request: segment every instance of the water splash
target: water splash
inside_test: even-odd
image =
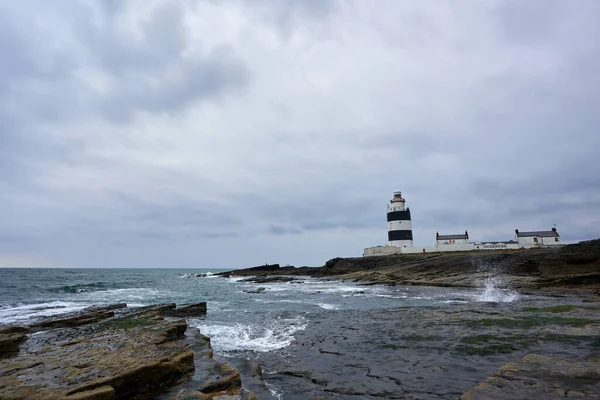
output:
[[[516,291],[508,289],[504,289],[500,288],[502,284],[501,280],[497,278],[492,276],[488,276],[483,283],[484,284],[482,292],[476,295],[475,298],[476,301],[487,302],[511,302],[519,299],[519,295]]]
[[[304,330],[307,325],[307,321],[302,317],[287,319],[278,317],[270,320],[247,324],[237,323],[230,324],[222,323],[213,324],[202,321],[196,325],[202,333],[206,334],[211,337],[211,344],[216,351],[228,353],[228,352],[245,351],[266,352],[283,348],[291,344],[294,339],[294,333],[300,330]],[[191,326],[195,325],[192,321]]]

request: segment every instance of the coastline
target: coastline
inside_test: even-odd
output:
[[[25,326],[1,327],[0,332],[0,382],[0,398],[17,399],[63,398],[76,400],[149,399],[279,399],[265,382],[283,382],[291,399],[317,398],[324,393],[334,393],[344,400],[351,399],[350,393],[380,397],[426,392],[444,398],[504,398],[512,392],[529,398],[544,395],[560,386],[560,391],[590,396],[596,393],[585,377],[596,377],[598,362],[599,305],[598,286],[600,239],[554,249],[350,258],[336,258],[317,268],[270,265],[219,273],[224,276],[245,278],[215,280],[240,286],[229,294],[239,296],[239,305],[255,300],[259,304],[297,304],[296,312],[304,315],[308,304],[321,301],[312,296],[322,296],[321,287],[342,279],[352,290],[339,292],[341,299],[363,298],[365,292],[384,289],[400,300],[409,291],[414,296],[428,296],[422,293],[446,292],[441,302],[391,308],[321,307],[322,312],[312,312],[310,329],[299,329],[283,351],[267,352],[252,360],[237,358],[234,352],[214,358],[209,334],[217,344],[224,330],[211,330],[199,323],[208,315],[206,302],[177,307],[172,303],[134,306],[123,303],[89,307],[83,310],[33,320]],[[507,293],[517,289],[520,300],[470,300],[455,293],[469,292],[491,278],[496,288],[508,288]],[[187,273],[172,280],[176,288],[219,287],[212,275]],[[79,295],[108,292],[76,292],[89,284],[53,288],[74,291]],[[468,368],[476,360],[485,372],[476,374]],[[277,296],[284,290],[297,290],[298,297]],[[373,299],[381,305],[391,294]],[[570,371],[565,381],[561,364]],[[303,275],[323,279],[302,279]],[[289,312],[289,305],[277,318]],[[262,368],[266,369],[266,381],[262,377]],[[534,379],[539,386],[528,385]],[[208,282],[204,287],[193,283]],[[286,362],[291,355],[295,363]]]
[[[222,272],[217,275],[234,277],[245,276],[308,276],[321,278],[344,279],[367,284],[438,286],[445,287],[481,287],[485,280],[492,278],[502,287],[528,291],[582,291],[600,295],[600,238],[555,248],[547,248],[516,250],[491,250],[484,252],[467,252],[408,254],[346,258],[333,258],[320,267],[281,267],[277,264]]]

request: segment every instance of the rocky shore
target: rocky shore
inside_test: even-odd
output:
[[[436,286],[479,287],[486,278],[495,277],[504,285],[516,289],[534,290],[541,289],[581,289],[594,293],[600,292],[600,238],[557,248],[547,248],[520,250],[479,251],[465,252],[413,254],[407,254],[353,258],[336,258],[329,260],[323,267],[281,267],[277,264],[224,272],[222,276],[288,276],[301,275],[347,279],[368,283],[393,285],[400,284]]]
[[[327,320],[320,321],[319,328],[326,332],[318,343],[318,363],[308,370],[281,362],[282,373],[327,387],[327,391],[340,394],[357,394],[395,398],[426,398],[445,395],[444,391],[453,386],[454,380],[444,382],[450,368],[464,368],[462,364],[442,366],[444,357],[453,360],[462,353],[467,357],[496,357],[500,354],[513,354],[519,357],[497,369],[495,373],[462,394],[461,399],[584,398],[600,398],[600,354],[597,350],[599,329],[600,276],[600,239],[554,248],[545,248],[526,250],[416,254],[353,258],[336,258],[317,268],[267,265],[222,273],[223,276],[247,276],[249,281],[261,284],[288,282],[293,284],[301,276],[350,280],[364,284],[409,285],[470,288],[482,286],[486,280],[493,279],[496,285],[517,290],[521,293],[548,294],[561,297],[567,294],[583,303],[545,308],[524,308],[518,312],[466,307],[451,318],[444,311],[409,309],[396,310],[399,314],[416,313],[413,317],[403,315],[391,318],[390,325],[402,320],[404,330],[411,331],[402,339],[365,348],[362,336],[358,337],[351,354],[366,354],[381,346],[399,351],[399,357],[407,357],[406,349],[419,349],[422,343],[445,342],[439,349],[450,349],[451,357],[434,346],[414,359],[408,359],[401,371],[401,379],[393,379],[399,372],[396,368],[388,369],[377,362],[363,363],[346,354],[353,345],[352,336],[361,320],[356,319],[346,332],[344,326],[328,327]],[[423,363],[430,374],[443,370],[435,379],[445,383],[434,392],[422,393]],[[574,344],[579,349],[592,349],[567,358],[524,352],[526,348],[553,353]],[[311,358],[301,355],[317,346],[316,342],[293,344],[288,351],[298,359]],[[347,366],[339,376],[332,372],[337,364]],[[390,384],[381,392],[375,391],[374,387],[381,387],[383,381]],[[385,321],[390,311],[376,321]],[[430,360],[431,353],[443,352]],[[456,326],[456,332],[444,332]],[[390,329],[384,323],[380,330]],[[437,332],[429,336],[423,332]],[[397,333],[398,327],[389,332]]]
[[[130,308],[123,304],[88,308],[79,312],[64,314],[38,321],[28,326],[9,326],[0,328],[0,400],[45,400],[59,399],[82,400],[145,399],[182,399],[250,400],[256,398],[256,394],[243,389],[240,372],[228,364],[214,359],[210,339],[195,329],[189,329],[184,317],[197,317],[206,314],[206,302],[177,307],[173,304],[162,304],[148,307]],[[250,377],[254,387],[261,389],[261,378]]]

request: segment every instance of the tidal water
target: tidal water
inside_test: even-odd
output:
[[[188,319],[188,323],[210,337],[216,356],[236,364],[240,360],[257,360],[262,366],[271,399],[370,399],[393,398],[428,399],[455,398],[493,373],[499,366],[533,352],[564,357],[582,357],[598,350],[598,311],[585,306],[577,296],[544,296],[517,292],[508,288],[501,288],[502,283],[489,277],[476,289],[399,286],[364,285],[352,282],[299,277],[296,282],[259,284],[245,282],[240,278],[223,278],[212,275],[217,270],[130,269],[0,269],[0,325],[29,323],[38,318],[97,305],[126,302],[130,307],[169,302],[180,304],[205,301],[209,304],[206,317]],[[546,308],[564,304],[576,305],[564,313],[545,313]],[[260,286],[266,288],[261,293],[254,293]],[[201,278],[195,274],[209,274]]]

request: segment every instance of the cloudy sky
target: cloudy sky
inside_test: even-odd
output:
[[[412,210],[415,244],[433,245],[436,231],[447,234],[468,230],[472,239],[509,239],[519,230],[549,229],[556,223],[564,242],[600,237],[600,2],[594,0],[486,1],[238,0],[149,0],[0,1],[0,266],[130,267],[244,267],[274,262],[316,266],[335,256],[361,256],[363,248],[387,241],[385,209],[394,189],[401,189]]]

